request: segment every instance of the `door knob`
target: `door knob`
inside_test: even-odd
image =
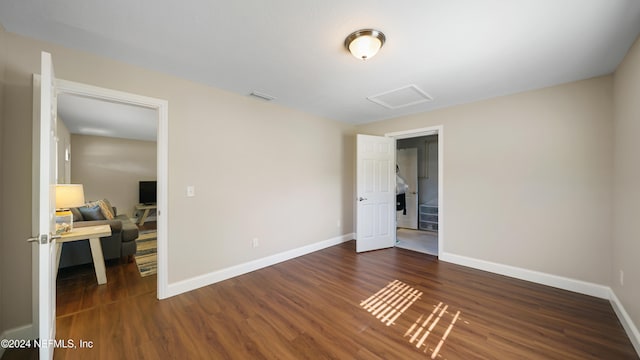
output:
[[[362,201],[367,200],[367,198],[359,197],[359,199],[357,200]]]
[[[58,234],[52,234],[48,237],[45,235],[38,236],[29,238],[25,241],[30,242],[36,242],[40,244],[46,244],[54,240],[56,240],[62,238],[62,236]]]

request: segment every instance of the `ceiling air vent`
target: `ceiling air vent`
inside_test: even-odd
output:
[[[255,91],[253,91],[248,95],[262,100],[269,101],[271,101],[277,98],[274,98],[276,97],[266,94]]]
[[[367,97],[368,100],[390,109],[397,109],[419,104],[422,103],[432,101],[433,98],[415,85],[409,85],[379,94]]]

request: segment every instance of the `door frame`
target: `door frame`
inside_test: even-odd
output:
[[[445,240],[444,234],[445,222],[444,182],[444,177],[444,134],[443,125],[438,125],[427,127],[414,129],[396,132],[386,133],[383,136],[395,138],[397,140],[402,139],[413,138],[431,135],[438,135],[438,257],[439,259],[444,252]]]
[[[57,181],[57,152],[56,132],[57,114],[51,113],[57,109],[57,91],[54,67],[51,54],[41,51],[40,64],[41,75],[32,77],[33,101],[32,106],[33,113],[32,150],[32,237],[28,241],[33,243],[31,248],[33,271],[32,269],[33,313],[34,324],[33,328],[34,338],[45,339],[55,338],[56,326],[56,293],[55,286],[56,276],[54,268],[57,243],[57,236],[54,225],[55,191],[51,185]],[[39,358],[53,359],[53,348],[43,346],[38,349]]]
[[[156,110],[158,118],[157,147],[157,177],[158,181],[157,196],[157,214],[158,218],[157,237],[157,299],[163,299],[168,297],[168,223],[169,219],[168,202],[168,100],[159,99],[100,87],[57,78],[56,82],[59,94],[68,94],[125,104],[138,106]],[[33,300],[37,305],[37,299]]]

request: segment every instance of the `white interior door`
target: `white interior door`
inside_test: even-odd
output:
[[[357,134],[357,141],[357,216],[356,251],[361,252],[391,247],[395,245],[396,235],[395,212],[395,139],[391,138]]]
[[[399,168],[399,172],[398,175],[402,177],[408,186],[408,188],[405,194],[406,208],[406,216],[403,211],[397,211],[397,226],[402,228],[417,229],[418,227],[418,148],[407,148],[405,149],[398,149],[396,155],[396,162]]]
[[[39,84],[39,103],[34,100],[34,112],[40,116],[34,116],[34,204],[35,208],[33,221],[37,224],[37,234],[31,239],[36,239],[33,246],[38,255],[37,298],[38,304],[37,308],[38,334],[39,340],[45,342],[45,346],[39,346],[39,359],[53,359],[53,346],[47,346],[46,341],[55,339],[56,301],[56,256],[55,213],[56,153],[56,143],[55,139],[57,106],[54,71],[50,54],[42,52],[40,81],[34,80],[34,94]]]

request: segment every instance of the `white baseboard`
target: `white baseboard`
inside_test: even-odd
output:
[[[258,259],[245,263],[219,270],[206,274],[174,283],[169,284],[167,288],[167,298],[173,296],[177,295],[222,281],[288,260],[336,245],[354,239],[355,235],[351,233],[298,248]]]
[[[34,329],[32,324],[28,324],[17,328],[7,330],[0,334],[0,339],[11,339],[18,340],[16,339],[25,340],[32,340],[36,338],[34,335]],[[5,349],[2,347],[0,347],[0,359],[4,353]]]
[[[440,253],[439,260],[515,278],[579,293],[609,300],[616,314],[624,328],[637,353],[640,357],[640,332],[613,291],[610,287],[521,268],[467,257],[449,253]],[[269,266],[351,240],[355,238],[355,234],[351,233],[270,256],[227,268],[172,284],[168,286],[168,297],[173,296]],[[32,323],[18,328],[8,330],[0,334],[0,339],[34,339]],[[0,347],[0,358],[4,354],[4,349]]]
[[[610,291],[610,301],[615,312],[626,332],[635,349],[640,357],[640,332],[632,320],[615,294],[611,288]]]
[[[637,353],[640,357],[640,332],[611,288],[607,286],[540,272],[497,263],[467,257],[449,253],[440,253],[439,260],[515,278],[587,295],[609,300],[612,305],[613,309],[624,328]]]
[[[601,285],[583,281],[521,268],[467,257],[450,253],[441,253],[439,257],[440,260],[456,264],[494,273],[532,282],[575,292],[604,299],[609,299],[611,291],[609,287]]]
[[[220,270],[207,274],[178,282],[173,284],[169,284],[167,298],[173,296],[237,276],[257,270],[266,267],[307,254],[349,241],[355,238],[355,233],[350,233],[291,250]],[[0,334],[0,339],[35,339],[33,325],[29,324],[18,328],[8,330]],[[0,347],[0,356],[1,358],[5,350]]]

